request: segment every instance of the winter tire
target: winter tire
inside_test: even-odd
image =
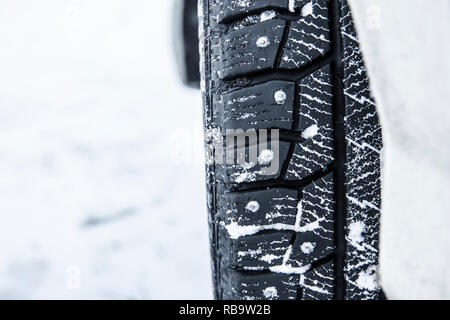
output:
[[[217,142],[225,139],[227,130],[279,130],[279,169],[269,175],[262,174],[262,168],[273,160],[273,155],[256,140],[246,141],[245,145],[231,150],[246,154],[254,148],[258,155],[258,162],[242,164],[212,161],[208,158],[206,169],[209,217],[215,297],[219,299],[278,299],[301,300],[332,299],[380,299],[382,295],[377,278],[380,201],[380,157],[382,150],[381,130],[349,7],[346,0],[199,0],[200,26],[201,84],[202,89],[207,150],[228,152],[226,145],[218,144],[223,150],[217,150]]]

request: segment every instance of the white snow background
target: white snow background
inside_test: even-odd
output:
[[[177,79],[172,52],[171,26],[172,1],[127,1],[121,0],[71,1],[51,0],[33,1],[1,0],[0,8],[0,298],[118,298],[143,299],[212,298],[202,150],[202,118],[200,92],[183,88]]]
[[[118,0],[1,0],[0,8],[0,299],[79,299],[184,299],[212,298],[204,182],[200,92],[181,87],[177,79],[171,45],[172,1]],[[385,185],[382,227],[381,276],[389,298],[450,298],[450,259],[447,247],[450,243],[449,188],[450,175],[449,128],[449,1],[443,0],[411,0],[358,0],[352,2],[385,132]],[[380,19],[373,28],[374,9]]]

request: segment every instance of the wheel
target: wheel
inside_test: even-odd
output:
[[[185,86],[198,89],[200,80],[199,67],[198,25],[197,0],[174,0],[173,4],[174,4],[172,20],[172,35],[174,54],[176,64],[179,78]]]
[[[214,287],[217,299],[285,299],[300,300],[323,299],[380,299],[382,295],[377,278],[379,221],[380,215],[380,156],[382,152],[381,129],[347,0],[200,0],[200,27],[201,85],[203,98],[205,135],[207,154],[206,173]]]

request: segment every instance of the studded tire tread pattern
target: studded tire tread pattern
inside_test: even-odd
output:
[[[380,156],[382,152],[381,130],[349,6],[346,0],[199,0],[201,69],[206,147],[209,151],[220,136],[225,138],[227,130],[279,130],[279,169],[271,175],[262,174],[263,163],[248,165],[207,162],[206,170],[212,262],[215,297],[219,299],[246,299],[250,300],[281,299],[285,300],[380,299],[382,293],[377,280],[379,219],[380,209]],[[254,149],[261,156],[261,146],[251,141],[236,151],[245,153]]]

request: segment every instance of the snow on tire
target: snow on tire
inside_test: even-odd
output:
[[[380,299],[382,295],[377,279],[379,218],[380,210],[380,156],[382,147],[381,130],[348,4],[346,0],[260,0],[246,1],[224,0],[202,0],[199,5],[201,70],[206,144],[209,151],[221,134],[225,140],[227,130],[279,130],[279,151],[276,155],[266,148],[261,150],[258,140],[249,140],[236,151],[245,154],[258,149],[256,162],[243,164],[208,161],[206,170],[212,259],[215,295],[219,299],[288,299],[297,300],[328,299]],[[279,157],[279,169],[266,176],[261,169],[275,158]]]

